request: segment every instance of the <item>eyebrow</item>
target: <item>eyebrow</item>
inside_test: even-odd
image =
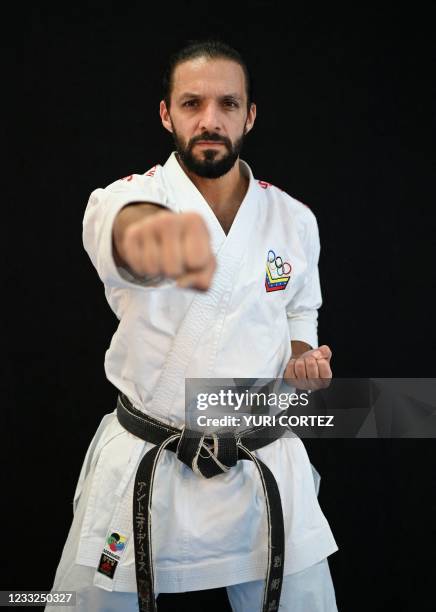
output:
[[[185,92],[179,97],[179,101],[180,101],[186,98],[191,98],[200,99],[204,97],[198,94],[189,92]],[[223,99],[230,98],[240,101],[242,101],[242,99],[240,95],[236,93],[230,93],[219,96],[219,99]]]

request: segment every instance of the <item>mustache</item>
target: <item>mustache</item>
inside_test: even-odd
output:
[[[229,147],[231,144],[228,138],[215,134],[205,132],[198,136],[194,137],[190,140],[189,147],[191,148],[196,143],[200,141],[205,141],[203,140],[221,142]]]

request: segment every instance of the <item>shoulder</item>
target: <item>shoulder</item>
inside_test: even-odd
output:
[[[317,230],[317,221],[316,216],[309,205],[296,198],[277,186],[265,180],[255,179],[260,188],[264,191],[267,201],[267,205],[279,209],[282,215],[292,220],[307,231],[313,231]]]
[[[115,191],[119,189],[123,190],[130,187],[134,188],[139,187],[150,187],[154,185],[161,185],[161,175],[162,167],[160,164],[156,164],[142,173],[134,173],[117,179],[104,188],[108,190]]]
[[[156,202],[172,208],[164,182],[162,179],[162,167],[159,163],[142,173],[135,173],[119,178],[102,188],[95,189],[91,194],[90,200],[93,202],[104,200],[117,201],[128,200],[132,201],[137,200]]]

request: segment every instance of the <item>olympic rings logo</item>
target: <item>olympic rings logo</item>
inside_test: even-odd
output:
[[[267,260],[269,270],[272,278],[282,277],[285,276],[289,276],[292,268],[288,262],[284,262],[280,256],[276,256],[275,252],[273,250],[269,250]]]

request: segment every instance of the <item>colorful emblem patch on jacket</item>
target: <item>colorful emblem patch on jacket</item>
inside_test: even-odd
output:
[[[121,536],[121,535],[116,532],[114,532],[107,538],[106,543],[109,547],[111,551],[116,553],[120,552],[124,549],[126,541],[126,537]]]
[[[122,535],[117,531],[111,529],[107,535],[97,571],[105,575],[109,578],[113,579],[117,566],[126,547],[127,537]]]
[[[283,261],[282,257],[276,255],[273,250],[269,250],[267,257],[266,267],[265,288],[267,292],[282,290],[286,289],[287,284],[288,284],[292,267],[289,263]]]

